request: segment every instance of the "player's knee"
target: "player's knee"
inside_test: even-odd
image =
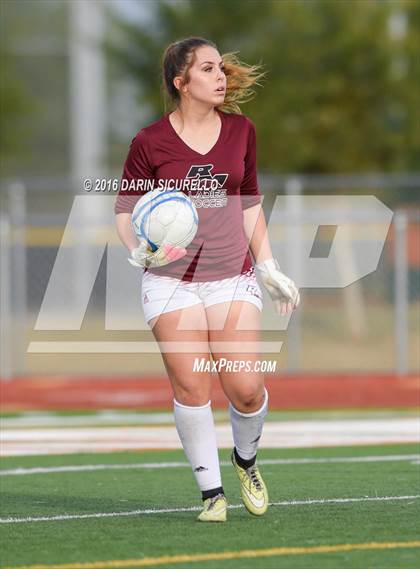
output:
[[[208,390],[200,388],[197,389],[196,387],[192,388],[177,386],[174,390],[175,399],[180,403],[187,406],[191,407],[195,407],[202,406],[207,404],[210,398]]]
[[[263,405],[264,399],[264,391],[256,386],[254,387],[253,386],[243,389],[233,398],[234,400],[231,399],[232,405],[239,411],[245,413],[249,413],[253,412],[257,410]]]

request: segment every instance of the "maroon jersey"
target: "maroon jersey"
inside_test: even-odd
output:
[[[151,273],[195,282],[219,280],[246,273],[252,266],[248,243],[243,227],[243,210],[260,203],[261,197],[258,187],[256,168],[256,135],[254,123],[244,115],[231,114],[218,110],[222,122],[219,138],[209,152],[202,154],[189,147],[176,132],[169,120],[169,113],[142,129],[132,141],[124,167],[120,188],[115,205],[115,213],[131,213],[140,196],[151,187],[166,187],[180,189],[190,196],[197,209],[199,220],[197,235],[189,246],[185,257],[163,267],[149,269]]]

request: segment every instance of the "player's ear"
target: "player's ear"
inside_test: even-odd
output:
[[[182,78],[179,76],[178,76],[173,79],[173,83],[176,89],[179,91],[181,87],[182,83]]]
[[[182,77],[180,76],[178,76],[173,79],[173,83],[176,89],[180,92],[182,92],[181,91],[185,93],[187,90],[187,88]]]

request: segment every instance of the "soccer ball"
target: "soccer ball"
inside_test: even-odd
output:
[[[137,236],[147,240],[150,248],[154,252],[162,245],[166,244],[186,248],[191,242],[196,234],[198,226],[198,217],[196,209],[191,199],[181,191],[167,191],[156,189],[148,192],[138,200],[132,213],[132,225]]]

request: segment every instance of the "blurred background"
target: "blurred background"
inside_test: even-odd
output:
[[[42,379],[50,389],[53,378],[105,380],[129,378],[135,382],[165,375],[158,350],[119,353],[112,347],[122,342],[153,342],[153,337],[142,319],[139,294],[135,326],[106,329],[107,259],[114,249],[121,250],[102,193],[90,193],[90,221],[96,230],[79,239],[61,241],[76,196],[85,196],[83,178],[119,179],[131,140],[140,129],[166,112],[161,86],[161,57],[168,43],[193,35],[209,38],[218,45],[220,53],[235,51],[248,64],[262,63],[267,74],[255,97],[241,109],[257,127],[258,176],[269,218],[276,196],[375,196],[394,213],[376,271],[344,288],[303,288],[301,309],[294,314],[286,331],[276,329],[269,300],[264,311],[264,339],[284,341],[281,351],[263,356],[278,361],[278,375],[289,378],[292,392],[299,379],[358,377],[361,390],[379,377],[387,381],[418,377],[420,357],[419,283],[420,251],[419,178],[420,128],[419,118],[420,4],[415,0],[208,1],[82,0],[1,0],[1,338],[1,375],[3,387],[27,379]],[[62,284],[62,312],[69,310],[85,276],[84,264],[92,250],[101,256],[93,288],[89,293],[87,310],[78,327],[34,328],[61,245],[73,252],[73,277]],[[374,240],[375,220],[366,216],[364,228],[356,218],[351,239]],[[293,233],[280,231],[289,221],[280,215],[271,225],[271,238],[286,243]],[[410,384],[401,400],[390,393],[388,405],[418,404],[418,391]],[[95,342],[103,348],[72,351],[72,342]],[[331,235],[320,233],[318,245],[331,246]],[[114,405],[131,405],[128,399],[114,400]],[[130,277],[136,287],[138,274],[131,272]],[[12,390],[3,389],[6,403]]]

